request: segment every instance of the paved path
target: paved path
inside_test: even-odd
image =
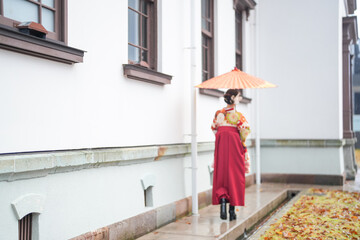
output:
[[[355,180],[353,181],[348,181],[344,186],[344,190],[360,192],[360,168],[359,166],[357,173],[356,177],[355,175]]]
[[[301,191],[313,187],[332,189],[338,189],[349,190],[358,187],[358,182],[354,181],[348,183],[343,186],[325,186],[315,185],[293,184],[286,184],[264,183],[259,186],[253,185],[246,189],[245,201],[246,207],[236,207],[237,221],[221,220],[219,216],[219,205],[214,206],[212,205],[199,210],[199,216],[190,216],[182,218],[150,233],[138,239],[141,240],[153,240],[172,239],[176,240],[211,239],[228,239],[234,240],[243,233],[245,229],[248,229],[259,220],[264,217],[267,213],[278,205],[287,198],[288,190],[295,191]],[[358,179],[360,180],[360,175]]]

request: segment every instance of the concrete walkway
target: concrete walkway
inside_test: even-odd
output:
[[[350,190],[360,186],[356,181],[343,185],[341,186],[324,186],[318,185],[288,184],[264,183],[259,186],[253,185],[246,189],[245,202],[246,206],[236,208],[237,220],[229,222],[228,220],[221,220],[219,216],[220,210],[219,204],[215,206],[211,205],[199,210],[199,216],[190,216],[182,218],[150,233],[137,239],[141,240],[174,239],[190,240],[195,239],[228,239],[234,240],[244,233],[244,231],[252,226],[265,216],[287,198],[292,192],[306,190],[311,187],[320,188],[331,189]]]

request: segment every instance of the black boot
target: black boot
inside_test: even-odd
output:
[[[224,220],[228,219],[227,218],[226,204],[226,200],[225,198],[221,198],[220,201],[220,218]]]
[[[230,205],[229,210],[229,219],[230,221],[235,220],[236,220],[236,218],[235,207]]]

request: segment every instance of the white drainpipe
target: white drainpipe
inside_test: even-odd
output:
[[[261,178],[260,153],[260,104],[259,93],[260,89],[256,89],[256,184],[259,185],[261,184]],[[259,16],[258,12],[259,8],[256,8],[255,13],[255,40],[256,44],[255,51],[255,68],[256,76],[259,76]]]
[[[191,97],[191,144],[192,176],[192,215],[198,215],[198,200],[197,179],[197,137],[196,114],[196,97],[197,91],[195,87],[196,81],[195,82],[196,76],[196,39],[195,37],[197,33],[196,30],[196,24],[193,23],[197,22],[196,20],[196,6],[197,0],[190,0],[191,16],[191,23],[190,21],[191,27],[191,41],[190,45],[191,51],[191,59],[190,63],[191,67],[191,91],[190,89]]]

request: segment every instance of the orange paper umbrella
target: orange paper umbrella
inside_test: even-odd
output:
[[[276,87],[276,85],[253,76],[241,71],[235,67],[232,71],[210,79],[194,87],[200,88],[213,89],[237,89],[258,88],[269,88]]]

